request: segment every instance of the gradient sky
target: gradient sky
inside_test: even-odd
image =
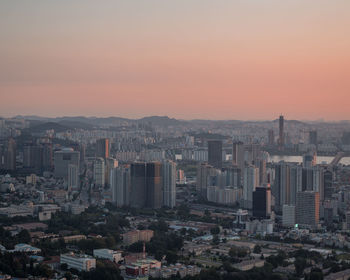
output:
[[[100,0],[0,0],[0,115],[5,116],[32,114],[47,116],[79,115],[140,117],[147,115],[165,115],[185,119],[200,118],[223,119],[275,119],[281,112],[289,119],[316,119],[321,118],[332,120],[350,119],[350,0],[202,0]]]

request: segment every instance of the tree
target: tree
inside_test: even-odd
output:
[[[296,259],[294,263],[297,275],[300,276],[301,276],[303,272],[306,267],[307,263],[305,258],[300,257],[296,258]]]
[[[258,254],[260,254],[262,250],[261,251],[261,246],[259,245],[255,245],[254,250],[253,248],[253,253]]]

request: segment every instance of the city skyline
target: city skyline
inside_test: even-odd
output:
[[[350,21],[348,14],[350,3],[343,0],[331,1],[292,1],[219,1],[214,4],[210,1],[178,1],[174,2],[154,1],[106,1],[102,4],[92,1],[57,2],[31,1],[22,2],[17,0],[0,2],[0,18],[2,42],[0,46],[0,95],[1,99],[0,110],[2,116],[27,115],[61,116],[65,115],[120,116],[134,118],[150,115],[167,115],[180,119],[234,119],[251,120],[272,119],[281,112],[290,119],[324,120],[348,120],[350,81],[349,29]]]

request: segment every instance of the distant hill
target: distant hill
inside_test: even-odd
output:
[[[136,120],[139,122],[151,123],[154,125],[166,126],[171,125],[180,125],[187,124],[187,121],[181,121],[174,118],[170,118],[167,116],[149,116],[151,117],[146,117]]]
[[[48,130],[55,130],[55,132],[63,132],[67,130],[71,129],[71,128],[55,122],[46,122],[40,124],[34,125],[28,128],[28,132],[35,133],[39,133],[44,132]]]

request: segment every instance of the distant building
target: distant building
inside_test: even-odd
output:
[[[77,166],[73,164],[69,164],[68,167],[68,190],[76,189],[79,188],[79,170],[78,166]]]
[[[123,259],[122,256],[122,252],[120,251],[115,251],[108,249],[94,249],[93,252],[94,257],[103,259],[107,259],[113,262],[117,263]]]
[[[295,215],[296,209],[295,205],[283,205],[282,216],[282,225],[285,226],[290,227],[294,227],[296,223]]]
[[[104,186],[105,184],[105,160],[101,157],[97,158],[96,158],[94,162],[94,168],[93,175],[94,181],[97,186]]]
[[[243,196],[244,204],[245,208],[251,209],[252,208],[253,198],[253,193],[255,189],[255,188],[259,186],[259,168],[256,167],[252,165],[248,166],[244,169],[243,192]]]
[[[112,200],[116,205],[118,207],[128,206],[130,203],[131,180],[130,173],[130,166],[128,165],[124,165],[113,169],[112,168],[111,175]]]
[[[232,148],[232,163],[241,169],[242,174],[243,173],[245,162],[244,155],[245,151],[243,142],[234,142]]]
[[[130,231],[123,234],[123,243],[126,245],[130,245],[139,241],[149,242],[153,236],[154,234],[155,233],[151,230],[133,230],[135,231]]]
[[[309,144],[317,145],[318,143],[317,135],[317,131],[313,130],[314,131],[309,131]]]
[[[147,194],[146,207],[153,208],[161,208],[162,206],[163,197],[162,176],[162,172],[161,168],[162,166],[160,162],[153,162],[151,163],[147,163],[146,166],[146,178]]]
[[[268,145],[270,146],[274,146],[275,142],[274,132],[271,128],[269,131],[268,129]]]
[[[67,182],[68,178],[68,166],[71,164],[75,165],[79,167],[80,161],[80,152],[74,150],[70,148],[65,148],[63,149],[55,152],[54,155],[54,174],[56,178],[64,178]]]
[[[284,117],[281,115],[279,118],[279,134],[278,145],[280,150],[283,150],[284,149],[285,141],[284,124]]]
[[[253,216],[257,218],[263,218],[265,219],[270,217],[271,215],[271,191],[269,186],[264,186],[262,187],[257,187],[253,193]]]
[[[76,255],[73,253],[70,253],[66,254],[61,254],[60,257],[60,264],[67,264],[68,268],[71,268],[76,269],[79,271],[89,271],[96,268],[96,259],[90,256],[86,255]]]
[[[218,140],[209,140],[208,143],[208,163],[214,167],[220,169],[222,166],[222,141]]]
[[[104,159],[107,159],[109,156],[109,148],[110,150],[109,143],[109,139],[105,138],[101,139],[98,139],[96,142],[96,157],[100,157]]]
[[[296,223],[307,227],[315,227],[318,225],[319,221],[319,217],[320,203],[319,194],[318,192],[310,191],[306,191],[302,192],[298,192],[297,194],[296,213]]]
[[[163,205],[171,208],[175,207],[176,203],[176,163],[172,161],[164,161],[163,160],[162,165],[163,195]]]

